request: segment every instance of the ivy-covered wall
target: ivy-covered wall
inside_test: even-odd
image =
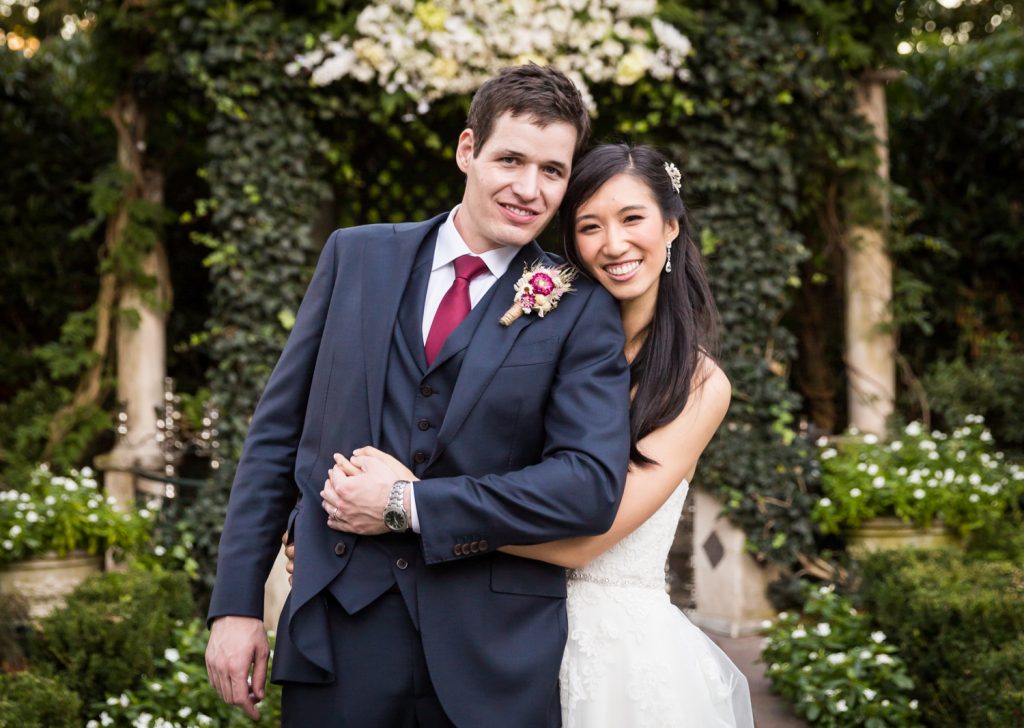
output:
[[[626,86],[608,82],[590,86],[596,104],[595,141],[628,137],[666,147],[686,171],[689,196],[723,316],[723,363],[734,383],[734,402],[726,425],[704,460],[699,481],[720,493],[732,518],[747,530],[753,552],[787,566],[816,551],[808,514],[815,473],[807,440],[797,433],[798,401],[787,375],[795,350],[794,336],[782,326],[801,260],[807,256],[802,230],[814,222],[822,178],[839,180],[863,163],[863,127],[853,111],[850,75],[821,44],[805,14],[752,7],[739,14],[712,4],[666,4],[659,11],[694,42],[689,83],[643,79]],[[443,98],[419,114],[412,99],[349,79],[312,91],[303,77],[281,73],[302,27],[274,14],[258,12],[234,24],[221,25],[194,64],[223,113],[216,118],[208,144],[211,198],[200,206],[209,212],[213,303],[208,342],[216,366],[209,383],[222,410],[226,464],[214,501],[230,481],[232,458],[238,454],[248,416],[278,354],[322,239],[311,235],[324,179],[332,187],[331,225],[346,225],[386,220],[420,219],[450,207],[461,195],[461,178],[451,156],[468,107],[469,95]],[[220,508],[205,508],[202,529],[215,534]],[[269,29],[274,29],[274,44],[264,42]],[[548,234],[546,244],[557,249],[558,243]],[[310,35],[303,50],[317,45]],[[212,557],[214,543],[203,548]]]

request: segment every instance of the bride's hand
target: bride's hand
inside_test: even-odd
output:
[[[412,482],[418,481],[417,476],[408,468],[396,458],[371,446],[366,446],[361,448],[356,449],[353,454],[358,457],[369,457],[377,460],[388,466],[391,471],[395,474],[396,480],[406,480]]]

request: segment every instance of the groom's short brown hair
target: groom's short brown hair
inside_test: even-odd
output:
[[[474,156],[478,155],[492,132],[495,122],[502,114],[509,112],[513,116],[527,115],[539,126],[544,127],[552,123],[566,122],[576,129],[577,135],[573,157],[577,157],[586,147],[590,132],[590,117],[579,91],[569,78],[555,69],[531,63],[501,69],[498,74],[480,86],[473,98],[468,115],[467,126],[474,133]]]

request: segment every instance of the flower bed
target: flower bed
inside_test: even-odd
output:
[[[0,490],[0,565],[6,564],[54,552],[60,555],[79,549],[95,554],[107,548],[129,549],[144,543],[149,537],[153,515],[147,510],[121,511],[112,498],[102,496],[92,469],[70,470],[64,475],[53,473],[45,463],[34,469],[24,482],[15,484],[14,489]]]
[[[918,704],[911,694],[914,684],[896,648],[888,640],[884,632],[872,629],[868,617],[854,609],[850,599],[839,596],[830,585],[819,589],[809,588],[803,615],[782,612],[777,623],[766,630],[766,645],[762,654],[773,689],[792,703],[798,715],[815,726],[873,728],[920,725]]]
[[[880,516],[893,516],[922,527],[929,526],[937,519],[962,535],[997,522],[1016,507],[1024,491],[1024,468],[1006,461],[1003,453],[994,450],[991,436],[981,417],[973,415],[949,435],[938,431],[927,432],[918,421],[908,424],[898,439],[883,443],[875,436],[851,432],[835,447],[821,439],[822,487],[824,494],[813,511],[813,518],[825,533],[838,533]]]

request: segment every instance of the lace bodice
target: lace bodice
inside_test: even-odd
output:
[[[665,583],[665,563],[674,538],[684,502],[688,491],[688,483],[684,480],[664,504],[645,522],[636,530],[610,549],[595,559],[583,569],[570,571],[569,579],[606,585],[663,588]]]

